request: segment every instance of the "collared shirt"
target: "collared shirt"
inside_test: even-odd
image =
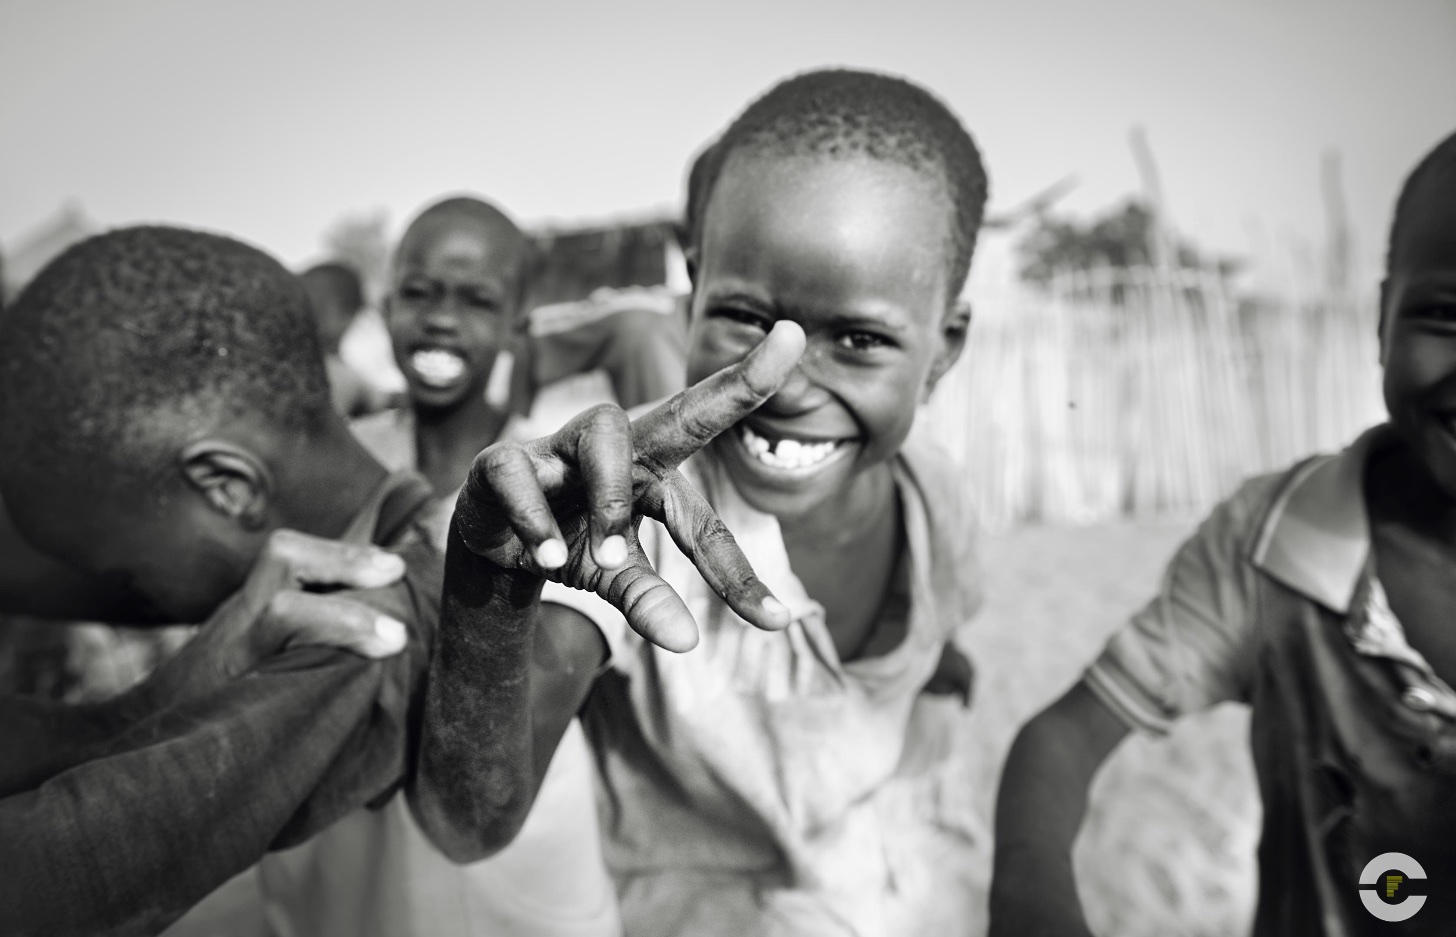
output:
[[[926,757],[926,747],[948,752],[962,704],[951,698],[920,695],[950,637],[972,615],[979,602],[971,518],[962,501],[962,482],[918,427],[891,466],[903,509],[907,546],[881,626],[903,634],[898,644],[884,655],[843,662],[837,652],[822,608],[793,573],[777,519],[748,505],[709,448],[690,458],[682,470],[718,513],[765,584],[789,607],[793,622],[782,632],[762,632],[742,620],[717,596],[657,522],[642,521],[640,541],[658,572],[682,596],[700,628],[700,644],[685,655],[659,650],[629,630],[619,612],[596,596],[548,583],[543,598],[573,607],[597,621],[613,646],[613,668],[601,678],[583,714],[599,766],[599,798],[609,867],[618,881],[626,932],[637,935],[823,934],[852,935],[965,933],[984,847],[962,763]]]
[[[101,757],[59,774],[32,791],[6,799],[0,842],[0,905],[6,934],[154,933],[269,850],[297,844],[365,804],[389,797],[404,778],[417,689],[423,677],[438,615],[444,563],[415,522],[430,492],[423,479],[405,473],[383,481],[356,518],[353,530],[406,558],[405,579],[390,588],[358,593],[359,598],[406,623],[411,639],[404,653],[375,662],[344,651],[309,646],[286,652],[202,698],[187,699],[132,725]]]
[[[1092,691],[1131,726],[1160,734],[1179,716],[1230,700],[1253,706],[1251,741],[1264,804],[1260,902],[1254,933],[1342,935],[1396,932],[1362,908],[1358,881],[1366,863],[1385,852],[1403,852],[1423,864],[1431,878],[1428,904],[1400,933],[1445,933],[1456,908],[1456,759],[1441,756],[1456,749],[1456,695],[1409,643],[1375,571],[1364,490],[1365,469],[1370,456],[1393,437],[1382,426],[1366,434],[1341,455],[1311,459],[1289,471],[1252,480],[1212,513],[1169,565],[1160,594],[1115,635],[1083,678]]]

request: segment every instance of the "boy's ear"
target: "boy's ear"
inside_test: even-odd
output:
[[[940,340],[922,396],[922,402],[927,402],[939,381],[950,369],[960,357],[965,347],[972,318],[972,310],[968,300],[958,299],[944,317],[941,325]]]
[[[1391,292],[1389,278],[1382,279],[1380,286],[1379,302],[1378,333],[1379,361],[1382,367],[1386,365],[1387,351],[1386,332],[1389,314],[1388,307]]]
[[[699,256],[700,252],[696,245],[689,245],[682,248],[682,253],[690,283],[696,288],[697,282]]]
[[[180,467],[188,481],[215,511],[236,521],[247,530],[260,530],[267,524],[273,487],[272,475],[262,461],[250,451],[228,441],[217,439],[205,439],[187,445],[180,454]]]

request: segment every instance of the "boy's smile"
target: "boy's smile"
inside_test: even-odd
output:
[[[808,344],[798,367],[776,396],[714,444],[743,496],[758,509],[792,518],[831,502],[846,510],[864,471],[887,462],[904,442],[926,389],[953,360],[966,324],[952,309],[949,287],[951,208],[935,180],[903,166],[860,158],[766,157],[740,151],[724,167],[705,213],[700,255],[696,266],[688,382],[692,384],[743,357],[781,317],[802,325]]]
[[[447,215],[423,220],[406,237],[401,247],[386,314],[397,363],[405,376],[415,404],[432,409],[453,409],[470,395],[483,392],[499,351],[508,346],[520,306],[520,278],[525,240],[517,233],[473,216]]]
[[[1384,368],[1384,394],[1391,421],[1443,491],[1456,500],[1456,223],[1456,184],[1449,180],[1430,180],[1421,199],[1414,199],[1400,239],[1392,253],[1390,274],[1384,286],[1381,343]]]

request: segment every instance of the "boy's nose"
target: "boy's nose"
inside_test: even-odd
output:
[[[424,317],[423,324],[426,331],[433,333],[455,333],[459,330],[460,317],[449,303],[441,303],[430,308]]]
[[[767,416],[783,418],[793,418],[815,410],[825,402],[827,392],[812,381],[802,364],[793,370],[778,391],[760,407],[760,411]]]

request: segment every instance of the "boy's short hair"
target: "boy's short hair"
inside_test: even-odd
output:
[[[926,90],[904,79],[871,72],[838,69],[809,72],[787,79],[753,102],[695,161],[689,175],[685,229],[692,245],[700,243],[704,211],[724,165],[735,151],[748,149],[783,155],[861,156],[896,163],[918,172],[931,174],[947,191],[954,208],[951,267],[953,293],[958,295],[964,284],[983,217],[988,188],[987,174],[973,139],[949,108]]]
[[[1391,228],[1387,256],[1387,269],[1391,269],[1403,240],[1405,225],[1419,192],[1430,182],[1440,180],[1450,184],[1456,181],[1456,133],[1452,133],[1436,145],[1409,174],[1398,196]]]
[[[516,276],[523,304],[538,262],[536,242],[525,233],[510,215],[493,203],[472,195],[453,195],[430,204],[420,211],[410,222],[395,248],[391,260],[391,270],[398,264],[400,251],[419,225],[438,216],[467,217],[514,232],[520,241],[521,252]]]
[[[304,271],[299,276],[305,279],[318,281],[338,301],[340,308],[352,313],[361,309],[365,304],[364,291],[360,277],[352,267],[338,261],[331,261],[318,264]]]
[[[285,431],[312,432],[324,427],[331,411],[329,387],[307,295],[298,279],[265,253],[227,237],[171,227],[141,226],[101,234],[73,246],[41,271],[0,319],[0,472],[5,481],[23,478],[96,492],[149,492],[174,462],[181,439],[174,413],[195,425],[213,425],[230,417],[257,413]]]

